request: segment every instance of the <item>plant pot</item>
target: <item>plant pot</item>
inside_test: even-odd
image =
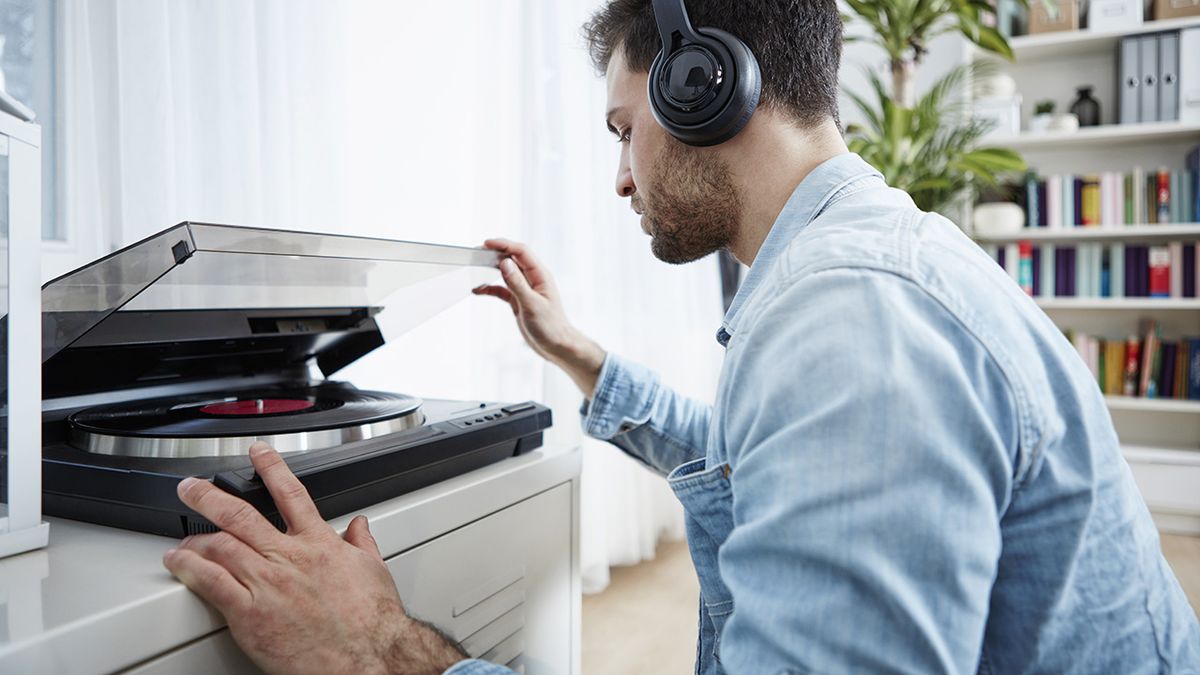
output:
[[[1029,130],[1032,133],[1043,133],[1047,132],[1055,116],[1051,113],[1036,114],[1031,118]]]
[[[1053,132],[1073,132],[1078,131],[1080,125],[1078,117],[1074,114],[1070,113],[1055,115],[1049,124],[1048,131]]]
[[[984,237],[1000,237],[1019,233],[1025,225],[1026,218],[1024,210],[1016,204],[1003,202],[978,204],[973,211],[973,224],[976,235]]]

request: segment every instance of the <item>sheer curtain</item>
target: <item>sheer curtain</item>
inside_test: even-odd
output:
[[[579,28],[600,0],[470,0],[464,3],[323,2],[316,0],[178,0],[141,4],[109,0],[61,0],[60,31],[63,211],[79,264],[184,219],[476,245],[491,235],[528,241],[557,275],[572,320],[614,352],[654,365],[668,383],[698,398],[712,398],[721,356],[713,336],[721,316],[720,284],[715,259],[680,268],[654,261],[634,216],[613,191],[618,148],[604,128],[604,88],[587,63]],[[412,392],[427,397],[539,399],[554,407],[557,422],[547,442],[584,446],[582,563],[587,591],[604,588],[610,564],[631,564],[652,556],[660,536],[683,537],[681,511],[662,481],[610,446],[581,438],[577,415],[580,395],[562,374],[546,366],[522,344],[507,308],[489,299],[468,299],[407,334],[395,334],[388,321],[404,309],[392,306],[380,316],[389,344],[337,375],[362,387]]]

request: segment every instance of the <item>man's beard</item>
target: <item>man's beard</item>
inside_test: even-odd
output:
[[[656,177],[650,181],[644,199],[641,194],[633,197],[633,206],[644,213],[652,240],[650,249],[657,258],[669,264],[685,264],[702,258],[721,249],[728,248],[734,236],[742,211],[741,197],[734,185],[729,166],[714,155],[703,156],[696,150],[679,143],[668,143],[655,162]]]

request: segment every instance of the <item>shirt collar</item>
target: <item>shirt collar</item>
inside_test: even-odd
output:
[[[778,216],[739,289],[717,333],[717,341],[725,347],[737,329],[740,311],[767,275],[777,258],[793,238],[835,201],[853,184],[862,179],[873,177],[882,182],[883,176],[855,153],[845,153],[825,161],[808,174],[797,187]]]

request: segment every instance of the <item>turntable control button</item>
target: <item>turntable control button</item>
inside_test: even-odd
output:
[[[527,402],[501,408],[502,412],[510,414],[513,414],[533,409],[535,407],[533,403]]]
[[[470,421],[465,421],[464,424],[466,426],[471,426],[473,423]]]
[[[480,418],[475,419],[475,423],[479,424],[484,422],[484,419]]]

